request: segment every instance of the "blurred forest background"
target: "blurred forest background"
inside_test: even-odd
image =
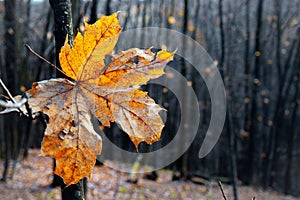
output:
[[[126,0],[98,0],[88,1],[72,0],[74,31],[81,30],[83,20],[92,23],[103,14],[110,14],[117,11],[126,11],[119,16],[123,30],[141,27],[160,27],[169,28],[184,33],[200,43],[206,49],[221,72],[227,92],[227,118],[221,137],[211,153],[203,159],[198,159],[198,152],[209,124],[211,111],[210,97],[204,82],[189,63],[178,57],[170,65],[183,74],[190,82],[197,95],[201,112],[201,120],[196,138],[186,153],[168,167],[178,174],[179,178],[188,179],[194,176],[201,176],[209,179],[219,177],[229,183],[236,179],[241,183],[254,185],[266,188],[271,187],[280,192],[300,196],[300,107],[300,0],[285,1],[281,0]],[[25,49],[24,44],[28,43],[36,51],[55,64],[53,14],[48,1],[17,0],[0,1],[0,76],[13,95],[20,94],[31,87],[33,82],[57,76],[54,69],[31,54]],[[10,177],[18,159],[28,156],[28,148],[39,148],[45,130],[40,119],[30,120],[15,113],[0,116],[0,158],[5,166],[2,176],[3,181]],[[143,143],[140,148],[150,150],[166,144],[174,137],[181,117],[177,101],[172,93],[158,86],[149,85],[145,88],[156,101],[168,110],[168,119],[160,142],[149,147]],[[134,150],[133,145],[126,134],[122,134],[116,126],[109,130],[105,130],[107,136],[119,146],[125,149]],[[0,93],[6,95],[1,87]]]

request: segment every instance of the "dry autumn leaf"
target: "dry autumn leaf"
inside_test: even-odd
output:
[[[164,125],[159,113],[163,108],[156,104],[145,92],[138,90],[138,86],[147,83],[150,79],[157,78],[163,74],[163,69],[168,62],[173,59],[173,54],[164,50],[154,53],[149,49],[144,50],[133,48],[112,56],[111,64],[105,65],[104,61],[105,57],[111,53],[118,39],[121,29],[116,14],[109,16],[103,16],[93,25],[85,24],[84,36],[80,33],[75,37],[73,49],[66,43],[60,53],[60,63],[63,71],[72,81],[62,78],[54,79],[33,83],[32,89],[26,92],[28,96],[28,101],[33,113],[43,112],[49,117],[49,121],[42,144],[42,154],[55,158],[57,164],[55,173],[63,178],[67,185],[76,183],[84,177],[89,177],[96,160],[96,155],[101,154],[102,144],[101,137],[94,131],[90,116],[95,115],[103,126],[109,127],[111,122],[116,122],[126,132],[137,147],[140,142],[144,141],[149,144],[159,140]]]

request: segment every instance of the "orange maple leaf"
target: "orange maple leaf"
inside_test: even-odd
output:
[[[103,126],[109,127],[111,122],[116,122],[126,132],[137,147],[140,142],[144,141],[149,144],[159,140],[164,125],[159,113],[163,109],[150,98],[147,93],[137,89],[139,85],[147,83],[150,79],[157,78],[163,74],[163,69],[168,62],[173,59],[173,54],[164,50],[154,53],[149,49],[143,50],[135,48],[113,55],[111,63],[106,66],[104,62],[105,56],[111,53],[117,41],[121,30],[116,14],[109,16],[103,16],[93,25],[84,24],[86,28],[83,36],[80,32],[75,38],[73,49],[66,43],[62,48],[59,56],[62,69],[72,81],[63,78],[53,79],[33,83],[32,89],[27,91],[29,104],[33,113],[42,112],[48,115],[49,119],[42,145],[42,154],[55,158],[57,166],[54,173],[62,177],[67,185],[76,183],[84,177],[89,177],[96,160],[96,155],[101,154],[102,144],[101,138],[94,130],[91,121],[91,115],[96,116]]]

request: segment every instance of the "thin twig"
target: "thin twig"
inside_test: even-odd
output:
[[[221,181],[218,181],[218,184],[222,193],[224,200],[227,200],[226,195],[225,195]]]
[[[16,103],[15,99],[13,97],[3,82],[1,78],[0,79],[0,83],[3,88],[6,92],[8,96],[13,103]]]
[[[20,100],[14,103],[9,101],[10,102],[8,102],[1,100],[0,101],[0,106],[7,108],[19,108],[24,105],[27,101],[27,99],[25,98],[21,98]]]
[[[57,70],[61,72],[62,73],[67,76],[65,72],[63,72],[60,68],[53,64],[49,61],[47,60],[36,52],[27,44],[25,44],[25,47],[32,53],[40,59],[56,69]]]
[[[3,82],[1,78],[0,79],[0,83],[2,87],[6,92],[10,100],[15,104],[17,103],[13,97],[10,92],[7,88]],[[26,116],[26,115],[21,109],[19,105],[18,107],[14,107],[18,109],[18,111]]]

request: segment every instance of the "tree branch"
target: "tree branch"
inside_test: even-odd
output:
[[[27,102],[27,98],[21,98],[21,100],[17,101],[14,103],[10,101],[6,102],[8,101],[4,101],[0,99],[0,105],[1,107],[10,108],[20,108]],[[1,111],[0,114],[3,114]],[[8,112],[3,112],[6,113]]]
[[[8,96],[13,103],[16,103],[15,99],[13,97],[3,82],[1,78],[0,79],[0,83],[3,88],[6,92]]]
[[[26,116],[28,116],[28,113],[25,113],[24,108],[22,111],[22,106],[27,103],[27,99],[26,97],[22,97],[19,101],[16,101],[9,91],[6,86],[3,82],[1,78],[0,79],[0,84],[2,87],[6,92],[8,96],[11,101],[6,101],[0,100],[0,106],[3,107],[8,108],[0,112],[0,114],[4,114],[16,111],[21,113]]]

